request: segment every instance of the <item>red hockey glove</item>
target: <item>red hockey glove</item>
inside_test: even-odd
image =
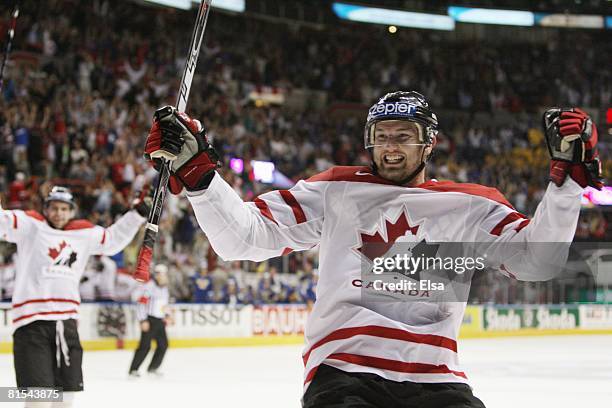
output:
[[[546,111],[543,118],[545,134],[549,152],[551,155],[550,178],[557,186],[561,186],[568,175],[582,187],[591,186],[599,190],[603,187],[602,173],[597,146],[598,136],[596,128],[588,114],[578,108],[562,109],[554,108]]]
[[[170,169],[171,175],[169,184],[170,190],[173,194],[179,194],[183,186],[190,191],[199,191],[207,188],[214,175],[214,170],[221,165],[218,155],[207,139],[205,131],[199,121],[192,119],[183,112],[178,112],[174,107],[166,106],[155,112],[153,125],[146,140],[145,151],[145,158],[152,161],[158,171],[161,162],[160,157],[171,161]]]

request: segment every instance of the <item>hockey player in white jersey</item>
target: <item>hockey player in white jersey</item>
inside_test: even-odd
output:
[[[532,220],[518,213],[497,189],[478,185],[426,180],[425,166],[436,142],[438,120],[421,94],[401,91],[385,95],[369,111],[365,129],[365,145],[372,157],[372,165],[335,167],[298,183],[291,189],[269,192],[246,204],[216,172],[216,156],[199,122],[168,107],[158,110],[145,147],[145,156],[164,149],[178,157],[171,165],[171,191],[178,194],[184,186],[199,223],[215,251],[225,260],[244,259],[258,261],[319,245],[319,277],[315,303],[305,329],[303,407],[411,407],[452,408],[483,407],[483,403],[472,394],[467,378],[458,361],[457,338],[466,302],[367,302],[363,295],[362,264],[374,252],[366,244],[377,243],[387,248],[397,241],[428,242],[483,242],[496,256],[489,260],[501,273],[519,280],[547,280],[555,273],[545,266],[533,268],[540,261],[532,252],[519,250],[529,243],[553,240],[566,243],[572,241],[579,214],[581,193],[587,185],[601,189],[601,173],[596,145],[597,132],[588,115],[578,109],[550,109],[544,117],[545,133],[552,158],[548,188]]]
[[[76,206],[70,189],[63,187],[54,187],[46,197],[43,214],[34,211],[8,210],[0,209],[0,239],[15,243],[17,247],[16,280],[11,313],[14,329],[13,348],[17,387],[62,387],[65,401],[57,406],[69,406],[74,392],[83,390],[82,361],[82,350],[77,329],[80,300],[79,284],[82,273],[91,255],[112,255],[123,249],[133,238],[145,220],[144,215],[148,214],[150,203],[141,198],[135,202],[134,209],[126,213],[110,227],[104,228],[81,219],[74,219]]]
[[[156,349],[147,369],[148,374],[161,375],[158,370],[162,363],[168,347],[168,342],[166,330],[166,325],[171,317],[168,313],[169,296],[168,285],[168,267],[163,264],[157,264],[154,269],[153,280],[139,286],[132,294],[132,300],[137,303],[137,318],[140,323],[141,337],[130,366],[129,373],[130,377],[140,377],[138,370],[150,351],[152,339],[156,341]]]

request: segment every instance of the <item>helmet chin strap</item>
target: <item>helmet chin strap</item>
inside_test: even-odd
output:
[[[429,160],[429,155],[426,159],[424,156],[427,145],[423,147],[421,158],[421,162],[419,166],[411,173],[406,177],[396,184],[403,185],[407,184],[410,182],[424,169],[426,165]],[[372,164],[373,174],[380,175],[376,164],[373,159],[373,153],[370,149],[370,155],[372,159]]]
[[[425,151],[427,146],[424,146],[422,151],[421,158],[421,162],[419,166],[408,176],[401,181],[400,184],[403,185],[407,184],[410,182],[424,169],[428,160],[429,159],[424,157]]]

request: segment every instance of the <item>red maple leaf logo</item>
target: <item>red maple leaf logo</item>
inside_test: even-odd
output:
[[[364,255],[371,260],[384,255],[390,249],[397,239],[409,231],[414,235],[417,233],[419,226],[410,226],[405,212],[402,211],[395,222],[385,221],[385,229],[387,233],[387,239],[385,240],[377,230],[373,235],[360,233],[362,245],[358,250]]]
[[[67,245],[68,244],[64,241],[62,241],[59,245],[58,249],[53,248],[49,248],[49,252],[48,253],[50,257],[54,260],[58,257],[61,252]]]

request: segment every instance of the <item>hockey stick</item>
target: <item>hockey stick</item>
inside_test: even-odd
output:
[[[142,246],[139,253],[134,277],[137,281],[144,282],[148,281],[150,276],[150,264],[152,259],[154,246],[156,241],[159,228],[159,223],[167,190],[167,186],[170,175],[170,161],[176,158],[176,157],[163,151],[151,156],[154,158],[158,158],[162,160],[161,172],[154,194],[152,207],[149,214],[147,222]],[[202,0],[198,12],[194,29],[192,34],[189,54],[186,61],[177,98],[176,107],[178,111],[184,112],[187,105],[188,99],[193,78],[196,68],[201,45],[212,0]]]
[[[19,15],[19,8],[17,4],[12,14],[12,19],[9,27],[8,34],[8,38],[3,58],[2,64],[0,68],[0,92],[3,88],[4,76],[4,72],[6,64],[8,60],[9,55],[11,51],[15,28],[17,19]]]

